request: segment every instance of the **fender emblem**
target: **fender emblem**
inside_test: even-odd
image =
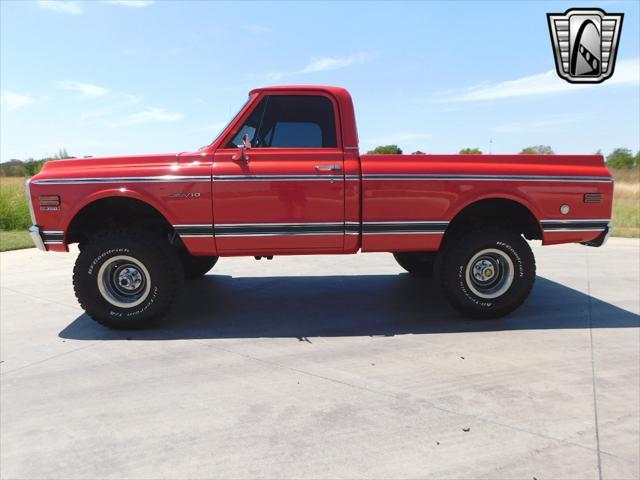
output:
[[[202,195],[201,194],[200,192],[196,192],[182,193],[174,192],[176,193],[171,193],[167,196],[170,198],[198,198]]]

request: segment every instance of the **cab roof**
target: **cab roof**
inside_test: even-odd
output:
[[[346,94],[348,95],[348,92],[345,88],[333,86],[311,85],[282,85],[278,86],[270,86],[257,88],[250,91],[250,94],[259,93],[265,91],[298,91],[302,90],[307,91],[317,91],[328,92],[333,94],[339,96]]]

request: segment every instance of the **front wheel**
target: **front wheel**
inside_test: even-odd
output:
[[[183,280],[182,266],[174,249],[160,237],[139,231],[122,230],[114,232],[102,232],[84,244],[76,260],[73,276],[73,283],[76,296],[82,308],[97,322],[110,328],[121,329],[140,328],[161,317],[170,307]]]
[[[495,318],[503,316],[515,310],[526,300],[532,288],[535,278],[535,259],[529,246],[523,237],[508,230],[497,228],[485,228],[466,233],[456,238],[446,251],[440,270],[440,280],[446,296],[452,305],[464,314],[478,318]]]

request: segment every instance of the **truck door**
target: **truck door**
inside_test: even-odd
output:
[[[263,94],[253,102],[255,106],[237,125],[214,156],[213,173],[213,206],[215,223],[214,227],[217,249],[220,254],[268,254],[342,251],[344,238],[344,188],[343,155],[337,106],[333,98],[322,93],[286,94]],[[251,146],[242,153],[238,146],[242,144],[246,134]]]

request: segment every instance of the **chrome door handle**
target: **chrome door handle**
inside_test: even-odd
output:
[[[339,165],[316,165],[315,168],[318,171],[338,171],[342,169],[343,168]]]

